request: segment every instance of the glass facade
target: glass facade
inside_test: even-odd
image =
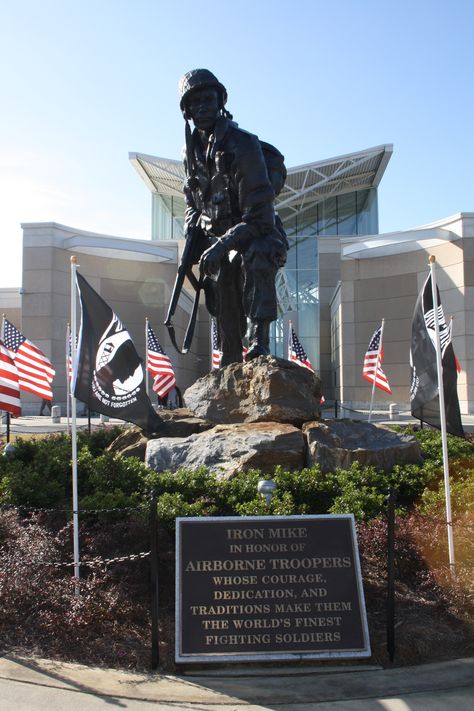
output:
[[[298,210],[285,208],[278,210],[286,231],[290,247],[285,268],[285,277],[286,302],[291,302],[293,310],[278,319],[272,326],[272,352],[279,357],[287,357],[286,334],[286,322],[291,319],[298,336],[311,362],[319,370],[320,317],[318,243],[326,236],[352,236],[378,233],[378,217],[377,192],[374,187],[331,197]],[[182,239],[184,223],[184,199],[153,193],[152,239]]]
[[[281,357],[287,357],[287,348],[284,338],[284,321],[291,319],[299,339],[315,368],[319,370],[320,317],[318,244],[326,236],[348,236],[372,234],[378,234],[377,190],[372,188],[335,196],[297,211],[284,208],[278,211],[284,225],[290,246],[285,269],[287,278],[288,298],[295,310],[277,321],[272,328],[272,352]]]
[[[184,238],[184,198],[156,193],[152,193],[152,240],[178,240]]]

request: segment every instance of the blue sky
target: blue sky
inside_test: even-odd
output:
[[[178,107],[177,83],[183,72],[201,65],[212,70],[229,89],[229,108],[240,125],[279,147],[289,167],[393,142],[394,152],[379,190],[380,232],[387,232],[428,223],[461,211],[474,211],[472,168],[474,164],[473,103],[474,50],[472,44],[473,0],[396,0],[296,0],[292,3],[266,0],[242,0],[236,4],[182,0],[175,4],[158,0],[21,0],[0,0],[0,53],[2,105],[0,113],[0,209],[2,236],[0,287],[21,286],[21,222],[54,221],[82,229],[142,239],[150,236],[151,195],[128,161],[129,150],[179,159],[185,129]]]

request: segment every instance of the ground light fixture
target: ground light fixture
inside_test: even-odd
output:
[[[259,480],[257,488],[258,492],[266,501],[267,505],[269,505],[271,501],[273,493],[276,488],[276,484],[274,480],[270,479],[271,480]]]

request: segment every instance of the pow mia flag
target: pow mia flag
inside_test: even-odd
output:
[[[414,417],[441,430],[435,335],[435,330],[431,275],[430,273],[418,297],[413,315],[410,357],[411,373],[411,412]],[[438,288],[437,290],[437,308],[442,361],[442,375],[446,416],[446,430],[451,434],[464,437],[457,391],[457,368],[451,338],[451,331],[445,321]]]
[[[128,332],[118,317],[80,274],[76,272],[81,308],[81,323],[79,335],[78,352],[74,369],[74,377],[73,392],[75,397],[88,405],[91,410],[136,424],[148,433],[154,433],[163,429],[163,421],[153,409],[145,388],[144,373],[142,363]]]

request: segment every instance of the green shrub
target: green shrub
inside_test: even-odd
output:
[[[405,513],[417,503],[428,511],[436,510],[443,498],[442,485],[441,438],[437,431],[425,429],[414,433],[420,442],[425,460],[422,465],[396,465],[389,474],[370,466],[364,467],[356,463],[348,470],[339,469],[333,473],[322,473],[318,466],[291,472],[276,466],[273,477],[277,486],[269,506],[257,493],[258,480],[271,477],[257,470],[240,472],[227,481],[204,469],[153,472],[135,457],[126,458],[104,450],[123,428],[102,428],[91,433],[81,432],[78,437],[78,475],[79,505],[81,509],[125,509],[147,504],[151,492],[156,495],[160,517],[173,528],[175,516],[219,515],[294,515],[353,512],[358,520],[369,520],[385,514],[389,486],[396,490],[399,515]],[[35,440],[17,440],[14,458],[0,457],[0,502],[19,506],[49,508],[71,508],[71,438],[65,434]],[[472,511],[472,472],[474,468],[474,447],[470,442],[450,436],[450,467],[459,511]]]
[[[110,521],[121,520],[127,512],[126,509],[131,509],[130,513],[141,508],[143,511],[143,515],[147,515],[148,510],[141,498],[137,494],[128,495],[119,489],[115,488],[109,491],[98,491],[92,494],[82,497],[79,502],[80,517],[87,516],[88,520]],[[84,510],[89,513],[83,513]]]
[[[170,531],[175,530],[175,518],[180,517],[207,516],[214,516],[219,514],[212,502],[207,499],[199,498],[189,502],[180,492],[164,492],[157,500],[157,515],[160,522],[164,527]]]
[[[15,455],[11,457],[0,457],[0,502],[22,506],[43,508],[56,506],[62,503],[70,487],[71,469],[71,455],[69,438],[65,436],[60,436],[36,440],[28,440],[18,439],[15,443]]]
[[[455,516],[470,512],[474,513],[474,469],[470,469],[460,471],[450,472],[450,493],[452,514]],[[427,488],[423,493],[418,508],[420,513],[434,516],[443,514],[445,509],[445,489],[444,478],[440,478],[435,488]]]
[[[413,434],[420,444],[422,451],[424,457],[431,460],[439,466],[443,465],[441,432],[434,429],[425,428],[415,430],[407,427],[404,431],[408,434]],[[447,435],[448,451],[449,459],[470,458],[474,460],[474,446],[470,441],[455,436]]]
[[[124,428],[118,425],[111,427],[101,427],[90,432],[82,430],[78,432],[78,451],[87,448],[93,456],[97,456],[103,453],[106,448],[123,432]]]
[[[90,492],[107,492],[111,490],[119,490],[129,496],[135,493],[142,495],[145,491],[145,479],[149,470],[139,459],[132,457],[122,457],[111,452],[107,452],[95,458],[89,451],[83,451],[78,458],[78,477],[87,480],[87,487]]]
[[[242,516],[257,516],[280,515],[289,516],[298,514],[292,494],[288,490],[278,494],[274,494],[269,504],[260,496],[248,501],[236,505],[236,509],[235,513]]]

